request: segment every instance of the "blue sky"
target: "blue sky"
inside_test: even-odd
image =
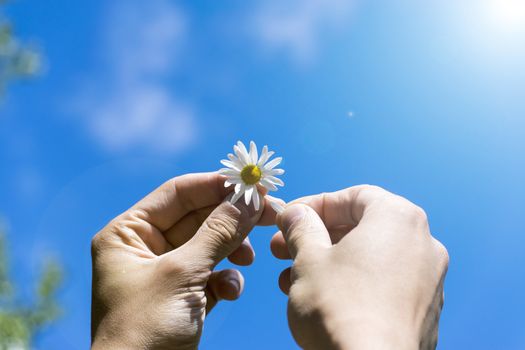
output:
[[[37,349],[85,349],[89,343],[90,295],[90,239],[104,224],[167,179],[183,173],[214,170],[237,139],[267,144],[284,157],[286,187],[277,194],[284,199],[366,183],[377,184],[408,198],[426,209],[434,235],[446,245],[452,258],[446,285],[446,301],[440,328],[440,348],[525,349],[525,268],[525,225],[525,3],[519,0],[345,1],[341,0],[181,2],[163,0],[137,1],[18,1],[8,6],[7,15],[15,22],[18,36],[40,48],[45,57],[45,70],[38,79],[13,85],[0,109],[0,211],[8,222],[12,273],[24,298],[29,300],[43,260],[53,255],[66,265],[66,282],[59,295],[66,312],[60,321],[37,335]],[[286,325],[286,298],[278,291],[277,276],[286,263],[272,258],[268,247],[273,228],[257,229],[250,235],[257,255],[254,265],[242,270],[246,278],[245,293],[238,302],[221,304],[207,319],[202,344],[203,349],[286,349],[295,347]]]

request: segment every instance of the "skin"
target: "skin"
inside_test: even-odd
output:
[[[225,258],[238,265],[248,265],[253,262],[254,252],[246,236],[256,224],[262,225],[275,223],[275,212],[263,202],[259,211],[245,205],[241,199],[235,206],[224,200],[232,191],[224,188],[224,178],[216,173],[188,174],[170,180],[112,221],[93,237],[92,244],[93,276],[92,311],[92,349],[133,349],[137,348],[158,349],[197,349],[205,317],[219,300],[236,300],[242,292],[244,280],[240,272],[234,269],[214,271],[215,266]]]
[[[438,323],[443,303],[443,284],[449,261],[448,254],[443,245],[431,236],[425,211],[405,199],[374,186],[356,186],[341,191],[302,198],[287,206],[285,211],[277,216],[277,224],[281,230],[274,235],[271,242],[272,254],[281,259],[293,259],[293,265],[281,273],[279,280],[280,289],[289,296],[288,311],[289,326],[296,341],[303,349],[434,349],[437,343]]]
[[[337,192],[302,198],[287,206],[284,212],[276,216],[266,198],[258,212],[240,201],[234,206],[225,201],[231,193],[223,186],[224,178],[215,173],[187,175],[170,180],[112,221],[93,238],[92,349],[197,349],[205,317],[220,300],[235,300],[242,294],[244,280],[239,271],[234,269],[215,271],[215,266],[225,258],[238,265],[248,265],[253,262],[254,253],[247,236],[254,226],[277,224],[281,230],[271,240],[271,250],[280,259],[293,259],[293,268],[284,270],[279,279],[280,288],[289,295],[288,316],[291,331],[298,344],[305,349],[391,349],[434,348],[436,343],[439,316],[443,301],[443,284],[448,262],[447,250],[430,235],[426,216],[421,209],[404,199],[376,187],[360,186]]]

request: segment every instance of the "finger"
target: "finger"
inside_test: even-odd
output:
[[[177,248],[181,246],[194,236],[199,227],[200,227],[217,206],[211,206],[200,209],[188,214],[168,230],[165,233],[166,240],[170,243],[172,247]],[[246,238],[242,243],[228,258],[231,262],[238,265],[245,266],[252,264],[255,257],[255,253],[247,236]]]
[[[217,205],[213,205],[207,207],[192,211],[185,216],[176,223],[166,231],[163,233],[166,239],[172,246],[176,248],[181,246],[194,236],[197,231],[212,212],[216,209]]]
[[[223,259],[235,251],[241,244],[244,239],[258,221],[264,208],[264,201],[258,211],[251,205],[247,205],[242,201],[237,201],[234,206],[229,202],[224,202],[215,209],[209,216],[193,237],[184,245],[178,249],[182,253],[187,253],[189,257],[195,258],[202,267],[206,267],[211,269]]]
[[[237,265],[243,266],[247,266],[252,264],[255,258],[255,253],[253,248],[250,242],[249,237],[246,237],[240,246],[236,249],[228,256],[228,260],[233,263]]]
[[[219,300],[235,300],[239,298],[242,293],[244,285],[244,277],[238,270],[232,269],[226,269],[224,270],[212,272],[208,280],[207,285],[205,290],[207,299],[206,306],[206,313],[207,315]]]
[[[291,267],[289,267],[285,269],[280,273],[278,281],[279,287],[284,294],[288,295],[291,287]]]
[[[276,258],[284,260],[288,260],[292,258],[288,249],[288,247],[284,238],[281,231],[277,231],[279,232],[275,233],[270,242],[270,248],[272,253]]]
[[[173,248],[157,228],[145,221],[139,213],[135,211],[128,211],[115,218],[109,225],[111,228],[107,230],[103,230],[105,236],[109,235],[111,240],[117,239],[121,241],[125,244],[143,250],[148,250],[157,255],[161,255]]]
[[[146,220],[163,232],[169,228],[188,213],[198,209],[221,203],[227,194],[231,192],[232,188],[224,188],[224,177],[215,172],[211,173],[203,173],[189,174],[174,178],[168,181],[155,190],[133,206],[131,210],[137,210],[144,213]]]
[[[264,197],[265,201],[265,207],[260,219],[257,225],[262,226],[266,226],[275,225],[276,223],[276,217],[277,213],[273,207],[270,203],[270,201],[276,202],[283,207],[287,204],[282,200],[278,198],[269,195],[265,195]]]
[[[300,198],[288,204],[301,203],[306,204],[315,210],[322,219],[328,228],[334,228],[343,226],[350,227],[355,227],[362,219],[365,213],[370,217],[370,215],[379,216],[383,213],[368,209],[379,201],[388,199],[399,198],[399,197],[377,186],[363,185],[348,188],[343,190]]]
[[[273,255],[278,259],[287,260],[292,259],[290,254],[284,238],[281,231],[277,231],[273,236],[270,242],[270,248]],[[333,245],[338,243],[342,238],[348,234],[351,229],[347,226],[340,226],[335,228],[328,230],[332,244]]]
[[[286,207],[283,213],[277,215],[277,223],[282,232],[287,244],[291,256],[295,259],[300,252],[309,253],[314,253],[322,249],[329,248],[332,244],[327,230],[323,222],[317,213],[309,206],[302,204],[294,204]]]
[[[212,205],[207,207],[195,210],[187,214],[165,232],[164,233],[166,239],[173,247],[177,248],[187,242],[190,238],[194,236],[197,231],[211,213],[218,205]],[[284,205],[284,201],[271,197],[271,199],[266,198],[270,196],[264,196],[264,209],[258,222],[257,225],[264,226],[275,225],[275,218],[277,214],[270,204],[268,200],[274,200]]]

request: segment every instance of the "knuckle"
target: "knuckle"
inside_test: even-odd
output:
[[[427,214],[424,209],[417,205],[411,202],[405,198],[400,196],[396,196],[393,198],[389,199],[387,205],[391,211],[410,222],[416,224],[428,224],[428,218]]]
[[[233,239],[237,230],[237,224],[235,220],[225,215],[220,216],[204,222],[206,229],[210,234],[218,237],[228,241]]]
[[[91,252],[93,257],[107,246],[107,243],[111,241],[112,237],[116,234],[118,235],[120,231],[122,231],[123,222],[128,218],[129,212],[124,212],[126,213],[121,214],[113,219],[101,230],[94,235],[91,240]]]
[[[94,235],[91,240],[91,254],[93,258],[96,258],[98,255],[104,248],[108,240],[108,227],[105,228]]]
[[[355,195],[356,202],[367,202],[371,206],[376,204],[380,204],[383,208],[387,204],[395,200],[396,196],[384,189],[378,186],[374,185],[361,185],[357,187],[357,191]],[[348,191],[351,192],[353,188],[349,188]]]
[[[374,192],[379,193],[387,193],[387,191],[381,187],[376,185],[364,184],[363,185],[359,185],[358,188],[362,191]]]
[[[91,244],[91,248],[92,254],[96,252],[99,248],[100,247],[102,238],[101,237],[101,232],[99,232],[92,237]]]
[[[385,189],[377,185],[363,184],[364,185],[360,185],[355,188],[350,187],[346,190],[348,191],[352,191],[350,190],[357,189],[358,191],[358,195],[370,197],[371,196],[377,198],[383,198],[388,197],[393,195]]]
[[[182,181],[186,175],[182,175],[174,177],[173,177],[166,181],[165,184],[167,187],[171,187],[172,189],[176,189],[177,185],[177,181],[178,183],[181,179]]]
[[[428,218],[427,214],[423,208],[412,203],[407,200],[404,201],[407,202],[406,207],[406,212],[407,218],[416,223],[424,223],[428,222]]]
[[[448,251],[444,245],[439,241],[435,239],[434,240],[434,245],[443,266],[445,270],[448,269],[450,258]]]
[[[422,222],[427,222],[428,218],[427,214],[423,208],[414,204],[410,203],[409,208],[410,206],[410,211],[411,219],[412,217],[415,221]]]
[[[315,287],[306,282],[301,280],[297,280],[291,285],[289,293],[289,301],[291,306],[294,310],[299,316],[306,317],[311,315],[321,308],[321,295]]]
[[[92,237],[91,244],[92,252],[100,250],[107,241],[108,241],[109,237],[108,236],[120,225],[121,217],[125,214],[122,214],[112,219],[103,229],[98,232]]]
[[[127,211],[123,214],[121,216],[122,220],[142,222],[148,221],[149,217],[148,213],[143,209],[141,208],[133,208]]]

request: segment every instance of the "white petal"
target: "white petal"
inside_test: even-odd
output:
[[[243,192],[239,191],[241,192],[236,192],[232,197],[230,201],[232,205],[233,204],[234,204],[242,197],[243,193]]]
[[[229,176],[239,176],[239,171],[232,169],[227,168],[223,168],[219,170],[219,174]]]
[[[243,190],[244,185],[241,183],[239,183],[235,185],[235,193],[240,193],[244,192],[244,188]]]
[[[260,195],[258,191],[256,189],[253,193],[252,197],[254,205],[255,210],[258,211],[260,206]]]
[[[271,207],[278,213],[282,213],[284,211],[284,207],[276,201],[274,200],[269,200]]]
[[[260,167],[262,167],[274,153],[273,151],[268,151],[268,147],[265,145],[263,148],[263,150],[260,158],[257,165]]]
[[[243,142],[239,140],[238,142],[237,140],[237,146],[247,154],[248,154],[247,148],[246,147]]]
[[[246,165],[248,165],[250,162],[249,156],[245,150],[243,151],[239,146],[235,145],[234,147],[234,151],[243,167]]]
[[[250,141],[250,151],[249,153],[252,165],[253,164],[257,164],[258,156],[258,151],[256,145],[254,141]]]
[[[230,153],[227,155],[230,160],[231,161],[233,162],[238,161],[238,158],[233,154]]]
[[[224,187],[226,188],[232,185],[234,183],[232,183],[227,180],[224,182]]]
[[[241,181],[240,177],[239,177],[232,176],[227,178],[227,181],[232,184],[240,184],[242,183],[242,179]]]
[[[280,179],[273,176],[268,176],[264,178],[274,184],[281,186],[284,186],[284,182]]]
[[[260,166],[262,162],[260,162],[266,158],[267,159],[268,150],[268,146],[266,145],[264,146],[263,146],[260,157],[257,162],[257,165]]]
[[[246,147],[243,142],[239,141],[238,140],[237,145],[241,151],[243,155],[247,160],[248,164],[250,164],[250,156],[248,151]]]
[[[229,168],[231,168],[240,172],[242,170],[235,162],[227,160],[221,160],[220,163]]]
[[[248,186],[245,191],[245,204],[248,205],[249,205],[251,200],[252,194],[254,190],[254,186],[252,185],[250,186]]]
[[[264,174],[267,175],[271,176],[280,175],[284,174],[286,172],[282,169],[270,169],[272,170],[265,171]]]
[[[266,170],[270,170],[274,168],[275,166],[279,165],[282,161],[282,157],[277,157],[266,164],[264,165],[264,169]]]
[[[234,155],[230,153],[227,155],[231,162],[235,164],[237,168],[241,169],[243,168],[243,164],[239,158]]]
[[[264,178],[262,178],[259,183],[263,186],[270,191],[276,191],[278,190],[276,186],[271,182],[268,180]]]

